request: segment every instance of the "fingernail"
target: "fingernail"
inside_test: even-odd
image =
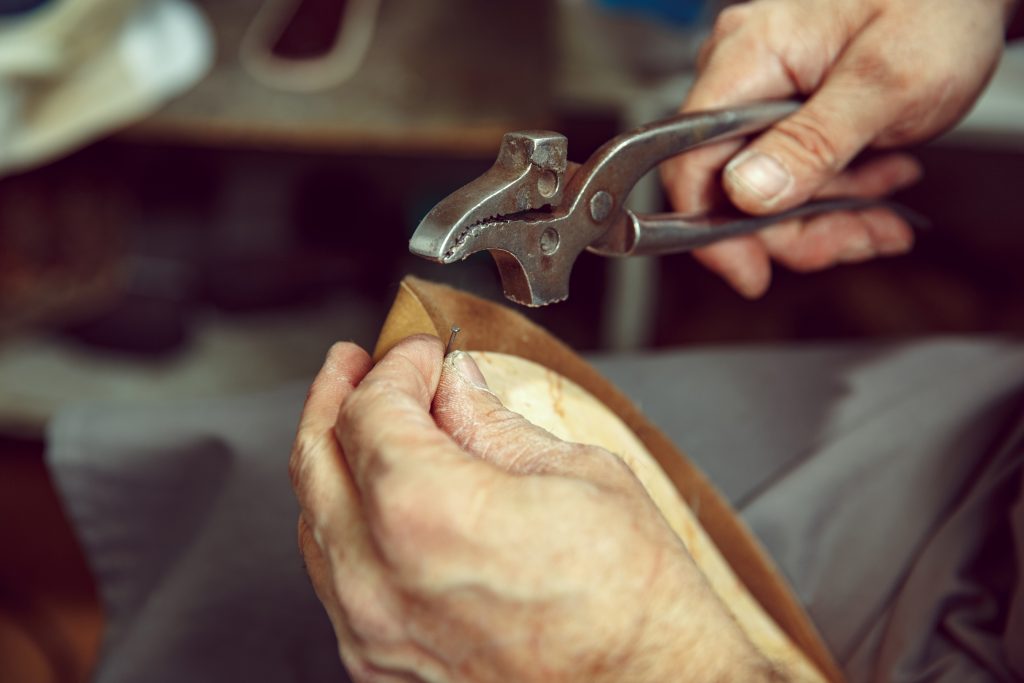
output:
[[[784,166],[774,158],[758,151],[750,155],[739,157],[728,165],[726,172],[734,183],[742,186],[764,200],[772,200],[781,194],[792,182],[792,177]]]
[[[485,378],[473,358],[467,353],[463,351],[454,351],[451,355],[451,360],[453,367],[457,370],[461,377],[477,388],[482,389],[489,389]]]
[[[914,241],[912,235],[905,236],[899,235],[897,236],[888,236],[884,239],[879,240],[877,251],[882,255],[888,256],[904,254],[910,251],[913,246]]]
[[[880,245],[878,251],[881,255],[888,256],[893,256],[905,254],[911,250],[913,246],[913,240],[900,240],[902,241],[884,243]]]

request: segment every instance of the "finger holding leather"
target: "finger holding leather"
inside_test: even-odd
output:
[[[371,362],[367,353],[354,344],[338,343],[331,347],[323,366],[312,383],[303,409],[289,461],[289,473],[293,488],[303,508],[331,506],[330,498],[334,497],[332,489],[335,482],[343,484],[333,431],[340,407],[369,370]]]

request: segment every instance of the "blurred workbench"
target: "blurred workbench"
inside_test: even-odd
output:
[[[513,12],[505,3],[483,3],[467,0],[382,1],[374,35],[363,64],[351,79],[334,88],[312,93],[288,92],[268,86],[251,77],[239,60],[239,46],[261,3],[250,0],[197,0],[196,5],[208,16],[216,41],[215,65],[201,83],[151,117],[122,133],[130,139],[180,144],[308,150],[353,153],[433,153],[492,157],[504,131],[550,126],[549,96],[554,4],[541,0],[518,1]]]
[[[93,160],[83,165],[111,179],[140,209],[127,227],[149,273],[176,264],[177,253],[151,253],[152,242],[172,242],[189,232],[198,233],[199,259],[211,259],[236,249],[259,263],[267,252],[283,251],[295,241],[297,196],[311,169],[330,178],[329,204],[316,219],[329,231],[359,235],[344,242],[346,250],[370,234],[397,234],[374,252],[378,261],[404,254],[402,228],[392,217],[423,182],[368,159],[431,159],[429,164],[394,162],[402,168],[424,166],[423,175],[435,175],[445,159],[470,159],[469,164],[490,163],[507,130],[554,127],[551,110],[557,6],[545,0],[524,0],[513,6],[469,0],[382,0],[371,44],[359,70],[341,85],[317,92],[292,92],[271,87],[254,78],[240,62],[240,43],[263,2],[247,0],[193,0],[208,20],[215,40],[215,62],[200,83],[147,118],[78,155]],[[42,331],[4,337],[0,353],[0,433],[38,440],[50,416],[63,404],[87,400],[145,400],[150,396],[183,398],[251,392],[313,375],[328,344],[343,337],[371,345],[384,311],[369,310],[365,297],[343,293],[293,309],[240,315],[211,310],[195,319],[189,344],[179,352],[149,356],[84,347]],[[208,216],[188,212],[190,186],[202,185],[214,198]],[[164,185],[171,198],[156,206],[145,193]],[[366,183],[388,184],[373,198],[364,191]],[[261,273],[241,271],[240,281],[257,280]],[[214,170],[196,180],[197,164]],[[180,164],[179,153],[190,155],[188,164]],[[445,188],[456,181],[438,179]]]
[[[688,36],[643,34],[647,28],[589,10],[585,3],[528,0],[514,6],[468,0],[383,1],[377,34],[360,73],[338,88],[310,95],[276,90],[253,80],[238,62],[238,44],[258,5],[244,0],[200,0],[218,40],[216,64],[202,83],[151,117],[116,136],[124,154],[109,165],[123,176],[122,192],[136,196],[150,213],[137,219],[149,231],[164,225],[160,239],[197,231],[201,255],[261,244],[272,250],[299,231],[288,195],[316,152],[316,165],[351,156],[359,178],[385,186],[373,197],[329,168],[320,221],[327,232],[398,241],[370,253],[396,262],[375,287],[384,293],[400,274],[422,265],[405,259],[401,221],[383,219],[384,210],[402,206],[402,191],[432,184],[445,192],[463,182],[442,171],[446,157],[473,160],[457,172],[491,161],[504,131],[550,126],[569,134],[571,159],[585,158],[578,129],[561,125],[567,111],[624,128],[663,116],[680,102],[690,80],[686,67],[700,41],[699,29]],[[49,417],[66,402],[203,396],[252,392],[313,374],[329,341],[347,337],[371,344],[382,314],[375,303],[345,294],[303,309],[238,316],[212,310],[198,317],[190,344],[179,353],[154,357],[108,354],[41,334],[5,339],[0,352],[0,431],[38,439]],[[833,328],[851,334],[1017,329],[1010,319],[1018,308],[1003,306],[1010,313],[933,316],[938,322],[913,322],[914,311],[929,310],[915,298],[887,319],[879,302],[894,299],[891,291],[862,304],[873,324],[808,323],[833,306],[828,289],[808,286],[811,276],[792,277],[780,270],[774,291],[760,304],[745,303],[682,256],[674,260],[628,259],[609,262],[586,256],[601,278],[551,314],[558,321],[542,321],[577,348],[634,349],[651,345],[791,338],[798,333],[819,338]],[[983,151],[1014,173],[1024,146],[1024,44],[1011,49],[988,91],[966,122],[927,150],[946,166],[922,187],[922,204],[951,222],[959,209],[965,227],[947,226],[921,244],[921,260],[928,261],[928,245],[963,234],[985,248],[972,272],[1003,273],[988,260],[990,254],[1019,254],[1017,231],[1000,228],[1010,192],[999,189],[1012,179],[986,176],[970,164],[991,167]],[[125,167],[127,153],[150,148],[272,151],[235,157],[213,154],[132,185],[141,167],[161,169],[164,158],[154,154]],[[188,177],[198,166],[219,168],[215,208],[200,220],[181,211],[180,185],[210,185],[208,177]],[[473,272],[494,278],[489,258],[481,254],[465,264],[441,270],[461,287],[481,292]],[[662,201],[655,174],[634,191],[635,209],[659,208]],[[851,281],[850,291],[867,289],[852,267],[816,276],[814,282]],[[146,184],[173,187],[162,214],[137,187]],[[911,268],[884,263],[856,267],[860,273],[873,268],[903,279]],[[406,201],[404,220],[413,224],[431,204]],[[997,214],[985,220],[986,230],[973,230],[980,208]],[[232,271],[229,280],[258,279],[259,272]],[[602,310],[580,322],[574,311],[587,307]],[[587,325],[600,326],[599,343],[589,343]],[[389,157],[395,162],[370,169],[370,157]],[[962,258],[971,247],[957,244],[954,252]],[[972,298],[963,310],[982,311]],[[436,279],[439,270],[417,272]],[[342,249],[353,249],[348,235]]]

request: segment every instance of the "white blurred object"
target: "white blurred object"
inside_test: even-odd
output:
[[[213,62],[213,41],[204,17],[186,0],[59,0],[18,19],[0,21],[0,176],[38,166],[77,149],[156,110],[161,104],[195,84]]]

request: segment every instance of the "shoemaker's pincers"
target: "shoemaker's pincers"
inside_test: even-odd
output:
[[[758,132],[793,113],[800,106],[798,102],[784,101],[678,115],[619,135],[602,146],[582,166],[567,162],[567,138],[547,130],[506,133],[495,164],[483,175],[446,197],[424,217],[410,240],[410,252],[440,263],[451,263],[483,250],[490,251],[498,266],[506,297],[527,306],[540,306],[563,300],[568,297],[570,273],[577,257],[584,249],[605,256],[651,255],[684,252],[739,235],[748,234],[789,219],[836,211],[854,211],[882,207],[896,212],[913,225],[923,228],[928,222],[904,206],[886,200],[847,198],[813,201],[793,209],[768,216],[726,215],[683,216],[676,214],[637,215],[623,206],[635,183],[661,161],[706,144]]]

